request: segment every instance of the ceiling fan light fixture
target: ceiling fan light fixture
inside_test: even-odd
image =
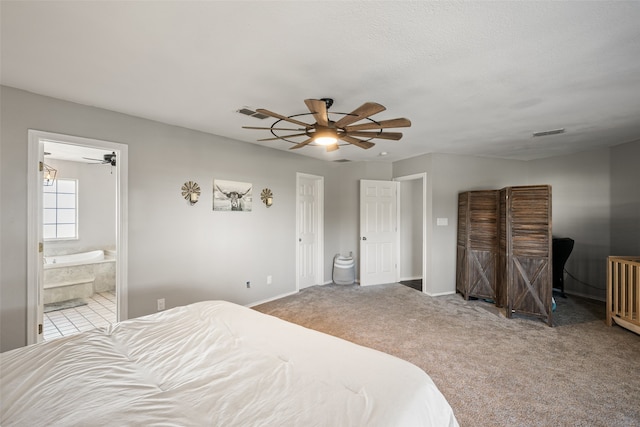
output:
[[[328,110],[333,103],[333,99],[327,98],[303,100],[310,112],[290,116],[286,116],[264,109],[256,109],[258,113],[277,119],[270,127],[243,126],[243,128],[252,129],[269,130],[274,137],[259,139],[257,141],[270,141],[281,140],[294,144],[288,149],[293,150],[309,146],[323,146],[328,153],[339,150],[339,140],[343,146],[354,146],[364,149],[369,149],[376,144],[371,139],[399,140],[403,137],[401,132],[384,132],[385,129],[396,127],[409,127],[412,123],[407,119],[401,118],[378,121],[373,120],[369,117],[386,110],[384,106],[374,102],[366,102],[356,109],[349,113],[331,113],[342,117],[335,121],[330,118]],[[297,118],[297,116],[312,115],[316,123],[308,123]],[[298,128],[286,127],[279,125],[282,121],[299,126]],[[302,142],[295,138],[307,136]],[[360,124],[354,124],[364,120],[368,121]],[[364,132],[371,129],[373,132]],[[293,133],[279,133],[282,132],[295,132]],[[245,115],[244,111],[239,111]]]
[[[332,129],[318,129],[314,134],[313,139],[315,143],[321,145],[326,146],[336,144],[338,140],[337,132]]]

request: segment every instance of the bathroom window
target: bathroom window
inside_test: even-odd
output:
[[[61,179],[56,179],[52,186],[43,186],[43,206],[44,210],[43,219],[43,237],[47,240],[64,240],[77,239],[77,192],[78,184],[77,180]]]

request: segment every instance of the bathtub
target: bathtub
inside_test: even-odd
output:
[[[105,252],[102,250],[96,250],[92,251],[73,254],[44,257],[44,261],[45,269],[52,268],[58,268],[67,266],[88,264],[104,260],[105,258]]]
[[[115,291],[115,253],[111,251],[94,250],[91,251],[73,254],[49,256],[44,257],[44,292],[43,299],[46,304],[80,298],[87,298],[98,292]]]

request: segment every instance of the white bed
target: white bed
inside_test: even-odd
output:
[[[0,355],[0,370],[1,426],[88,425],[277,426],[458,426],[449,404],[426,373],[406,361],[224,301],[210,301],[190,305],[123,322],[105,330],[96,330],[7,352]]]

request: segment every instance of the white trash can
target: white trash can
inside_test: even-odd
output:
[[[343,256],[337,253],[334,258],[333,271],[333,283],[341,285],[349,285],[355,283],[355,262],[352,256]]]

